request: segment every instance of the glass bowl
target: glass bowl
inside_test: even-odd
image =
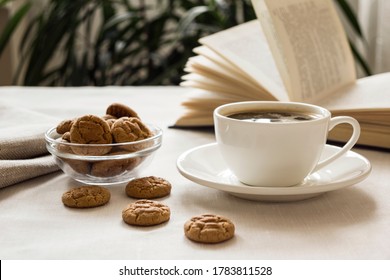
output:
[[[143,140],[131,142],[107,144],[82,144],[70,143],[62,140],[61,135],[56,132],[56,127],[49,129],[45,134],[46,148],[54,157],[57,164],[63,172],[77,181],[87,184],[109,185],[127,182],[137,177],[139,172],[151,163],[155,153],[160,147],[162,143],[162,130],[158,127],[147,123],[147,127],[153,132],[153,136]],[[103,153],[105,155],[95,155]]]

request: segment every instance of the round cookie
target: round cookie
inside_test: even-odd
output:
[[[161,203],[155,201],[149,200],[143,199],[145,200],[139,200],[135,202],[128,205],[122,212],[122,217],[125,222],[130,225],[143,226],[151,226],[160,224],[165,222],[170,219],[170,211],[169,207]]]
[[[71,143],[84,144],[112,144],[112,137],[111,133],[110,128],[106,121],[99,117],[94,115],[86,115],[81,117],[74,121],[70,131],[70,137]],[[98,147],[94,146],[88,147],[84,147],[72,146],[72,150],[77,154],[84,155],[103,155],[107,153],[111,150],[111,147]]]
[[[166,196],[171,193],[171,183],[166,180],[162,178],[154,176],[150,176],[148,177],[138,178],[131,181],[127,184],[125,189],[126,193],[129,197],[147,199],[158,198]]]
[[[98,186],[83,186],[74,188],[66,192],[62,196],[62,201],[64,205],[73,208],[89,208],[94,207],[101,206],[107,203],[110,199],[111,195],[109,191],[105,188]]]
[[[111,132],[116,143],[120,143],[137,141],[145,139],[154,135],[149,129],[140,119],[132,117],[123,117],[118,119],[112,124],[111,128]]]
[[[65,120],[63,121],[57,125],[56,129],[57,133],[62,134],[63,134],[70,131],[71,128],[73,124],[73,120]]]
[[[195,216],[185,223],[184,228],[185,236],[191,240],[196,242],[205,243],[217,243],[225,241],[230,239],[234,236],[235,228],[234,224],[228,219],[218,215],[210,214],[202,214],[204,215]]]
[[[139,118],[138,114],[132,109],[126,105],[119,103],[114,103],[110,105],[109,105],[107,109],[106,110],[106,114],[109,115],[113,116],[117,118],[126,117],[134,117]]]

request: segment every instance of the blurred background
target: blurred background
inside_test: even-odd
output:
[[[79,0],[0,0],[0,85],[47,86],[94,86],[117,85],[176,85],[180,83],[184,66],[188,58],[194,55],[191,50],[198,45],[199,38],[256,18],[250,0]],[[390,0],[333,0],[347,32],[355,58],[358,77],[390,71],[390,23],[386,16],[390,13]]]

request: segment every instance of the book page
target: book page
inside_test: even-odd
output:
[[[261,95],[261,100],[276,100],[273,96],[268,94],[267,92],[261,91],[261,88],[255,89],[246,86],[242,84],[237,84],[229,80],[221,80],[215,77],[208,75],[203,75],[193,72],[192,73],[182,76],[183,82],[180,83],[181,86],[193,88],[200,89],[207,91],[211,91],[218,92],[221,94],[239,98],[239,97],[244,98],[247,100],[257,100]]]
[[[288,101],[287,93],[275,63],[264,34],[263,33],[259,21],[254,20],[217,33],[201,38],[200,43],[208,47],[229,61],[248,75],[262,87],[273,94],[277,100]]]
[[[248,99],[235,96],[231,97],[224,95],[218,92],[207,91],[197,90],[193,90],[193,91],[186,93],[185,100],[182,104],[185,110],[175,122],[174,127],[190,127],[209,126],[213,126],[213,110],[217,107],[224,104],[234,102],[243,101]]]
[[[212,113],[209,112],[213,112],[215,108],[223,104],[235,102],[245,101],[248,99],[242,98],[230,97],[225,95],[221,95],[220,93],[209,91],[203,91],[199,90],[193,92],[189,94],[189,98],[185,101],[184,100],[182,104],[188,108],[191,109],[197,110],[198,113],[202,114],[206,113],[212,116]]]
[[[314,103],[319,105],[328,109],[328,110],[346,113],[353,111],[357,113],[366,111],[372,114],[378,113],[378,120],[379,122],[382,114],[382,118],[390,124],[390,72],[375,75],[359,79],[354,84],[345,86],[334,93]],[[387,117],[383,115],[387,113]]]
[[[233,71],[230,69],[228,69],[203,56],[196,56],[190,58],[186,64],[184,70],[187,72],[193,72],[197,73],[204,72],[204,76],[208,76],[210,73],[212,76],[216,76],[220,78],[234,81],[235,83],[244,84],[253,87],[254,89],[258,88],[258,84],[254,83],[240,75],[241,72]]]
[[[213,62],[219,66],[219,68],[223,68],[226,71],[230,72],[235,75],[236,75],[238,79],[245,81],[243,82],[251,83],[257,86],[259,85],[258,82],[245,72],[244,72],[239,68],[235,65],[230,62],[208,47],[203,45],[200,46],[193,49],[194,53],[195,53],[204,58],[207,58],[208,60]]]
[[[237,95],[245,94],[248,98],[253,99],[266,99],[264,100],[274,99],[271,93],[269,93],[263,88],[258,85],[257,84],[242,78],[239,74],[239,72],[234,72],[225,68],[203,56],[196,56],[190,58],[187,63],[184,69],[187,72],[197,74],[205,77],[205,79],[211,79],[215,82],[220,82],[220,87],[225,88],[229,92],[232,86],[236,88],[242,88],[242,91],[237,91]],[[185,76],[181,78],[185,79],[183,80],[188,80],[188,75]],[[246,95],[246,92],[251,93]]]
[[[291,100],[298,101],[312,102],[356,80],[354,61],[343,27],[331,0],[251,0],[266,35],[276,62]]]

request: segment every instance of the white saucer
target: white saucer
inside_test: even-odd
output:
[[[309,176],[300,184],[289,187],[265,187],[249,186],[242,183],[237,179],[227,167],[220,154],[216,142],[191,149],[183,153],[177,160],[177,167],[179,171],[183,176],[192,181],[205,186],[227,192],[238,197],[251,200],[264,201],[292,201],[310,198],[321,194],[355,184],[366,178],[371,173],[371,163],[364,157],[355,152],[349,151],[343,156],[327,166]],[[324,158],[336,152],[341,148],[332,145],[326,145],[322,157]]]

